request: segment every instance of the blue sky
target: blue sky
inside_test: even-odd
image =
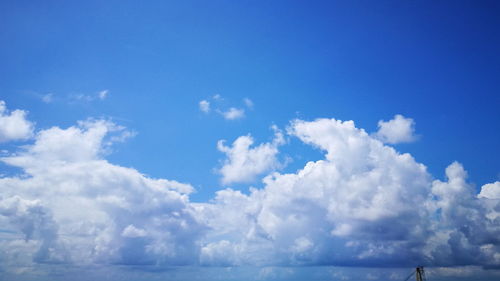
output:
[[[1,247],[6,253],[25,252],[18,260],[7,254],[0,256],[0,268],[7,280],[53,280],[52,274],[88,276],[97,267],[121,280],[164,278],[192,280],[204,270],[222,280],[262,279],[303,280],[310,270],[318,271],[318,280],[375,280],[392,275],[398,281],[417,261],[435,270],[433,281],[461,277],[487,280],[500,277],[498,271],[482,269],[500,267],[498,207],[500,197],[500,113],[499,4],[494,1],[316,1],[308,4],[297,1],[154,1],[139,3],[132,1],[43,1],[4,1],[0,5],[0,100],[4,101],[0,118],[1,179],[0,212]],[[61,264],[74,266],[74,271],[60,268]],[[152,268],[135,270],[145,263]],[[92,208],[88,217],[81,212]]]

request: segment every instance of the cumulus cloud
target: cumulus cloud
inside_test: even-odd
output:
[[[473,185],[466,182],[467,173],[461,164],[455,162],[446,168],[447,181],[435,180],[432,184],[432,194],[437,198],[429,203],[430,208],[440,219],[436,221],[431,221],[432,231],[427,247],[426,254],[434,257],[446,265],[462,264],[466,265],[485,264],[496,266],[500,266],[500,224],[496,221],[487,218],[491,211],[490,207],[497,209],[499,200],[494,200],[491,205],[477,199]]]
[[[479,195],[467,180],[467,172],[459,162],[452,163],[446,170],[446,179],[434,179],[425,166],[406,153],[402,154],[356,126],[354,122],[331,119],[319,119],[312,121],[293,120],[287,130],[288,134],[324,152],[324,158],[306,163],[304,167],[293,173],[275,173],[277,148],[284,143],[282,132],[276,131],[274,141],[254,146],[251,136],[240,137],[230,145],[219,143],[219,149],[227,155],[220,172],[226,182],[240,182],[268,172],[262,189],[251,188],[247,193],[231,189],[219,190],[212,201],[201,203],[189,202],[189,194],[195,190],[191,185],[171,180],[147,177],[136,170],[112,164],[105,159],[115,136],[123,135],[126,129],[106,120],[87,120],[67,128],[54,127],[39,131],[32,144],[0,159],[3,163],[22,169],[21,175],[0,178],[0,227],[10,238],[0,240],[0,260],[13,262],[0,264],[0,270],[11,272],[15,268],[32,268],[44,263],[150,265],[158,267],[173,265],[233,266],[237,265],[278,266],[319,265],[362,266],[413,266],[417,264],[439,266],[473,265],[500,268],[500,238],[498,182],[484,185]],[[273,276],[273,270],[262,270],[262,276]]]
[[[244,109],[241,109],[232,107],[225,111],[221,111],[220,114],[227,120],[234,120],[243,118],[245,116],[245,112]]]
[[[223,165],[218,171],[222,176],[222,183],[226,184],[242,182],[249,182],[254,180],[256,176],[268,171],[279,168],[281,165],[277,158],[278,151],[278,147],[284,143],[284,138],[282,133],[276,127],[272,127],[275,131],[275,139],[271,142],[263,143],[255,147],[251,147],[254,142],[253,138],[249,135],[239,137],[233,142],[231,146],[226,146],[224,140],[220,140],[217,144],[218,150],[226,154],[227,158],[224,160]]]
[[[103,156],[111,144],[107,138],[110,132],[114,132],[112,138],[119,138],[124,134],[128,136],[129,132],[111,122],[103,120],[89,120],[85,121],[80,121],[77,126],[73,126],[66,129],[62,129],[58,127],[54,127],[38,132],[34,144],[27,147],[28,149],[13,156],[1,159],[11,165],[21,167],[27,169],[34,169],[45,168],[44,163],[49,163],[54,162],[63,163],[83,161],[88,161],[93,159],[97,159]]]
[[[32,137],[33,133],[33,123],[26,119],[27,112],[23,110],[15,110],[11,112],[8,111],[5,102],[0,100],[0,142],[5,142],[19,140],[26,140]]]
[[[229,219],[210,217],[214,206],[205,206],[208,223],[215,229],[221,229],[224,237],[232,237],[233,247],[238,249],[246,262],[251,261],[262,264],[319,264],[372,265],[386,263],[402,263],[411,259],[424,260],[412,246],[424,242],[426,212],[414,206],[425,205],[430,189],[430,178],[424,166],[415,162],[409,154],[399,154],[393,149],[372,138],[362,130],[356,128],[353,122],[322,119],[313,122],[293,121],[289,133],[312,145],[325,150],[327,159],[307,163],[305,167],[296,173],[290,174],[273,173],[264,180],[265,188],[261,190],[253,190],[249,196],[228,191],[218,193],[215,203],[223,209],[218,214],[231,214]],[[253,252],[267,253],[258,257],[246,257]],[[239,206],[230,212],[225,209],[232,209],[232,204]]]
[[[395,144],[399,143],[412,142],[416,140],[415,131],[414,127],[415,123],[413,119],[409,118],[405,118],[404,116],[397,114],[392,120],[386,121],[380,120],[378,123],[379,130],[375,133],[375,137],[384,142],[384,143]]]
[[[123,230],[122,235],[123,237],[134,238],[139,237],[143,237],[147,236],[147,232],[144,229],[136,228],[133,224],[129,225]]]
[[[199,102],[199,107],[202,112],[207,113],[210,111],[210,102],[207,101],[207,100],[203,100]]]
[[[500,182],[498,181],[496,181],[496,182],[488,184],[483,185],[481,189],[480,194],[477,196],[480,198],[496,199],[500,199]]]
[[[274,173],[264,180],[264,189],[251,189],[249,196],[230,189],[219,191],[213,203],[199,205],[200,213],[211,228],[215,230],[207,235],[208,244],[202,253],[210,256],[203,261],[216,264],[222,260],[236,264],[279,265],[313,265],[320,264],[362,266],[412,266],[416,264],[447,266],[465,264],[475,264],[495,267],[500,265],[498,220],[490,219],[491,213],[498,209],[498,200],[493,200],[488,206],[475,196],[474,189],[466,180],[466,173],[461,164],[453,163],[446,169],[447,181],[433,180],[425,167],[408,154],[401,154],[356,127],[352,121],[343,122],[335,119],[319,119],[312,122],[296,120],[290,126],[289,133],[325,152],[325,159],[307,163],[303,169],[291,174]]]
[[[68,128],[53,127],[39,132],[34,143],[23,150],[1,159],[4,163],[21,168],[26,175],[0,178],[2,189],[2,199],[0,203],[0,228],[24,234],[0,245],[6,249],[11,249],[26,239],[32,246],[24,250],[27,257],[41,257],[27,260],[15,266],[28,266],[40,262],[70,262],[78,264],[109,263],[134,264],[192,264],[198,261],[197,242],[206,229],[198,222],[189,203],[188,194],[194,190],[190,185],[170,180],[149,178],[133,169],[113,165],[103,159],[113,136],[122,134],[123,128],[106,120],[88,120]],[[0,258],[8,260],[19,254],[11,250],[0,253]]]
[[[0,198],[0,216],[6,217],[11,225],[23,233],[25,242],[36,238],[39,243],[37,251],[33,253],[33,261],[40,263],[59,263],[68,261],[68,256],[61,244],[58,241],[58,227],[52,217],[51,211],[43,206],[39,200],[27,200],[23,199],[18,196],[14,196],[4,199]]]

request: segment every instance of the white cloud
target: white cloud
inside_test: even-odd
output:
[[[28,146],[26,151],[10,157],[2,159],[9,164],[25,168],[44,168],[43,162],[58,162],[63,163],[70,162],[87,161],[100,158],[105,152],[107,148],[105,138],[110,132],[119,132],[123,131],[127,134],[122,127],[117,126],[113,123],[103,120],[97,120],[95,121],[90,120],[79,122],[78,126],[73,126],[66,129],[62,129],[58,127],[53,127],[39,132],[36,137],[35,142],[32,146]],[[117,137],[122,134],[114,134],[113,137]]]
[[[496,182],[488,184],[483,185],[481,188],[481,190],[478,196],[479,198],[498,199],[500,199],[500,181],[496,181]]]
[[[44,103],[51,103],[53,100],[53,95],[52,93],[48,93],[48,94],[43,95],[41,98]]]
[[[141,237],[145,237],[147,234],[147,233],[144,229],[136,228],[134,225],[130,224],[124,229],[121,235],[124,237],[133,238]]]
[[[253,101],[248,98],[244,98],[244,100],[243,100],[245,104],[248,108],[252,109],[254,105]]]
[[[199,107],[202,112],[207,113],[210,111],[210,102],[207,101],[207,100],[203,100],[199,102]]]
[[[219,143],[219,149],[227,154],[228,182],[235,182],[267,172],[262,189],[250,189],[248,194],[230,189],[219,190],[214,200],[206,203],[191,203],[188,196],[194,189],[191,185],[171,180],[147,177],[136,170],[112,164],[105,159],[115,136],[123,135],[126,129],[106,120],[87,120],[68,128],[55,127],[39,131],[32,144],[1,159],[4,163],[21,168],[23,175],[0,177],[0,229],[4,231],[0,240],[1,272],[26,271],[46,263],[67,263],[73,265],[148,264],[158,268],[167,265],[231,266],[236,265],[277,266],[315,265],[388,266],[405,266],[417,264],[431,264],[437,266],[474,265],[500,267],[500,228],[497,215],[500,203],[496,193],[498,182],[484,185],[479,196],[467,179],[467,173],[460,163],[453,163],[447,168],[445,180],[434,180],[425,167],[408,154],[402,154],[355,126],[354,122],[331,119],[319,119],[311,122],[296,120],[289,125],[288,134],[324,151],[324,159],[309,162],[295,173],[272,172],[276,164],[277,147],[284,142],[282,134],[277,130],[274,141],[254,146],[251,136],[240,137],[230,146]],[[263,270],[263,276],[274,276],[272,270]]]
[[[225,119],[228,120],[234,120],[243,118],[245,116],[245,112],[244,109],[240,109],[232,107],[227,110],[228,111],[220,112]]]
[[[500,232],[500,226],[488,217],[500,200],[490,202],[489,208],[476,198],[473,187],[465,181],[466,174],[461,165],[455,162],[446,169],[447,181],[432,181],[424,165],[418,163],[408,154],[401,154],[354,126],[352,121],[344,122],[332,119],[319,119],[312,122],[296,120],[290,126],[289,133],[312,145],[325,151],[325,159],[307,163],[303,169],[291,174],[275,173],[265,179],[263,190],[252,189],[249,195],[229,189],[218,192],[214,203],[198,205],[198,211],[213,231],[208,233],[207,240],[215,248],[221,240],[225,240],[224,247],[231,247],[231,251],[221,250],[223,257],[217,257],[218,251],[211,251],[210,260],[233,260],[237,264],[251,264],[264,265],[281,264],[292,265],[337,264],[357,266],[378,266],[382,265],[403,266],[429,263],[437,265],[478,264],[500,266],[499,243],[496,238]]]
[[[23,233],[24,240],[28,241],[34,239],[38,240],[39,243],[37,251],[33,253],[33,260],[37,262],[49,263],[68,262],[68,256],[63,247],[58,242],[58,227],[52,217],[51,211],[43,206],[39,200],[27,200],[23,199],[18,196],[14,196],[4,199],[0,198],[0,216],[5,216],[9,221],[11,226],[15,227]]]
[[[399,143],[412,142],[416,140],[416,136],[414,134],[415,128],[414,130],[415,123],[413,119],[409,118],[405,118],[404,116],[398,114],[394,116],[394,119],[387,121],[380,120],[378,123],[379,130],[375,133],[375,137],[384,142],[385,143],[395,144]]]
[[[198,104],[200,111],[205,113],[209,113],[213,108],[216,113],[221,115],[224,119],[229,120],[235,120],[240,119],[245,117],[245,109],[241,108],[233,107],[229,107],[227,110],[225,106],[222,106],[224,99],[221,95],[217,94],[208,100],[201,100]],[[253,107],[253,102],[248,98],[246,98],[243,100],[247,108],[252,109]]]
[[[5,102],[0,100],[0,142],[5,142],[19,140],[27,140],[33,136],[33,123],[32,123],[26,119],[27,112],[22,110],[15,110],[11,112],[7,110]]]
[[[81,94],[83,93],[73,94],[69,95],[69,100],[73,102],[93,102],[97,100],[101,101],[105,99],[109,96],[110,91],[107,89],[99,91],[93,94]]]
[[[81,94],[71,94],[69,98],[72,100],[77,101],[90,102],[96,99],[95,98],[95,97],[91,95]]]
[[[109,263],[142,264],[192,264],[198,261],[197,242],[206,229],[197,220],[186,195],[194,190],[190,185],[169,180],[148,178],[135,170],[111,164],[103,159],[113,135],[120,135],[124,129],[108,121],[100,120],[89,120],[65,129],[55,127],[39,131],[33,145],[25,147],[23,151],[1,158],[3,162],[23,169],[25,176],[0,178],[2,189],[0,204],[0,227],[23,235],[14,235],[10,241],[1,243],[0,260],[11,260],[20,255],[26,256],[16,267],[32,267],[40,262],[69,262],[78,264]],[[15,245],[27,238],[31,247],[22,249]]]
[[[207,244],[201,249],[200,258],[200,263],[203,265],[229,266],[239,264],[238,257],[239,259],[239,253],[238,248],[230,242],[226,240],[220,240],[220,241]]]
[[[455,162],[446,168],[447,181],[435,180],[432,184],[432,194],[436,199],[428,202],[429,209],[439,216],[439,221],[431,221],[432,234],[429,238],[428,247],[425,251],[427,256],[432,256],[446,265],[451,264],[470,264],[479,263],[500,265],[500,256],[495,257],[494,253],[500,251],[500,244],[491,244],[500,233],[500,225],[492,220],[487,219],[489,212],[487,204],[483,204],[482,200],[478,199],[473,185],[466,182],[467,173],[459,162]]]
[[[254,142],[253,138],[250,136],[241,136],[234,141],[231,147],[224,145],[224,140],[220,140],[217,145],[218,150],[226,154],[227,158],[218,172],[222,175],[222,183],[226,184],[244,182],[249,182],[254,181],[255,177],[265,172],[279,168],[281,165],[277,158],[278,151],[278,147],[284,143],[284,139],[282,133],[275,127],[273,127],[275,131],[275,137],[272,142],[260,144],[259,146],[251,148]]]
[[[104,100],[109,94],[109,90],[103,90],[98,93],[98,97],[100,100]]]
[[[483,205],[487,212],[486,217],[492,221],[496,221],[496,220],[500,219],[500,182],[496,180],[496,182],[483,185],[480,192],[477,196],[481,201]],[[498,257],[500,260],[500,253]]]

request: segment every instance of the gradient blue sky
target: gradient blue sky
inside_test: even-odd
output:
[[[35,124],[35,133],[57,126],[64,129],[89,118],[104,119],[124,127],[135,135],[124,142],[116,143],[104,158],[115,165],[133,168],[151,178],[163,178],[191,184],[196,190],[188,196],[191,202],[210,202],[218,191],[228,186],[249,195],[249,186],[263,188],[262,173],[250,181],[229,183],[221,181],[220,169],[227,156],[217,149],[217,141],[225,139],[228,146],[239,137],[251,134],[257,144],[273,141],[272,124],[285,132],[293,119],[312,121],[320,117],[351,121],[369,133],[376,133],[378,120],[392,120],[397,113],[414,120],[415,142],[391,145],[399,152],[411,154],[417,162],[425,165],[432,178],[446,181],[445,168],[455,161],[460,162],[468,173],[468,181],[478,194],[483,185],[500,180],[500,16],[500,2],[494,1],[283,1],[97,1],[0,1],[0,96],[9,110],[21,109],[29,112],[26,118]],[[286,144],[279,145],[279,173],[294,173],[308,162],[323,159],[323,152],[294,137],[287,136]],[[226,268],[194,268],[190,271],[183,267],[177,279],[195,280],[191,274],[201,274],[200,270],[217,271],[223,280],[242,280],[255,274],[245,268],[234,269],[236,277],[229,275]],[[330,272],[341,272],[359,280],[382,277],[386,272],[379,268],[369,269],[361,278],[356,270],[323,268],[319,280],[341,280],[342,276]],[[28,140],[0,143],[4,156],[18,153],[21,146],[34,143]],[[307,280],[309,269],[300,268],[301,273],[270,275],[263,279]],[[225,120],[216,110],[225,111],[232,107],[245,109],[245,117],[235,120]],[[23,167],[2,163],[0,169],[4,178],[23,174]],[[133,280],[156,278],[155,271],[133,271]],[[211,102],[211,110],[208,114],[201,111],[198,103],[203,100]],[[500,277],[497,273],[480,271],[485,281]],[[6,281],[24,278],[9,271]],[[456,277],[443,273],[437,280]],[[251,107],[244,104],[245,97],[254,103]],[[478,263],[450,265],[482,266]],[[106,97],[98,98],[101,91],[107,91]],[[397,269],[403,276],[408,268]],[[26,274],[25,279],[36,280],[32,275]]]

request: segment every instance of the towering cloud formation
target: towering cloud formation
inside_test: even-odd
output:
[[[214,230],[207,235],[211,241],[202,250],[202,262],[209,264],[292,264],[311,265],[322,264],[360,266],[410,266],[415,264],[444,265],[478,264],[496,267],[500,265],[499,242],[500,226],[497,215],[499,201],[492,195],[484,195],[490,203],[477,198],[471,184],[466,183],[466,172],[459,163],[453,163],[446,170],[447,182],[433,181],[423,165],[418,163],[408,154],[400,154],[356,127],[352,121],[344,122],[332,119],[319,119],[312,122],[296,120],[290,125],[289,132],[303,141],[325,151],[325,159],[307,163],[303,169],[293,174],[274,174],[265,178],[265,189],[253,190],[249,196],[233,190],[219,191],[214,204],[203,204],[201,208],[206,222]],[[484,186],[482,194],[496,194],[497,184]]]
[[[447,181],[433,180],[425,167],[408,154],[402,154],[356,127],[352,121],[343,122],[335,119],[320,119],[310,122],[296,120],[291,123],[287,133],[325,152],[324,159],[308,163],[296,173],[285,174],[274,172],[263,179],[263,189],[252,189],[248,195],[231,189],[219,190],[210,203],[191,203],[188,197],[193,188],[189,185],[170,180],[150,178],[133,169],[113,165],[104,159],[110,145],[126,133],[124,128],[103,120],[88,120],[66,129],[55,127],[39,131],[33,144],[16,153],[1,159],[4,163],[23,169],[24,175],[0,178],[0,227],[5,235],[0,242],[0,259],[13,262],[0,265],[7,271],[17,267],[32,268],[41,263],[157,265],[338,265],[361,266],[411,266],[418,264],[439,266],[460,265],[500,266],[500,204],[498,183],[485,185],[478,196],[466,179],[466,172],[459,163],[453,163],[446,169]],[[249,137],[238,138],[232,146],[218,145],[229,156],[225,166],[238,176],[226,176],[228,182],[244,179],[247,175],[234,172],[257,164],[251,161],[263,153],[271,160],[277,153],[277,144],[283,144],[282,136],[278,132],[275,141],[252,148]],[[250,174],[253,178],[262,170]]]
[[[289,132],[306,143],[320,148],[326,152],[326,159],[307,163],[303,169],[294,174],[274,174],[265,178],[265,189],[252,191],[250,197],[231,190],[219,191],[215,205],[203,206],[208,210],[202,214],[214,214],[206,222],[220,231],[220,237],[226,237],[224,244],[220,241],[209,244],[201,253],[207,255],[206,260],[219,261],[214,256],[219,252],[226,254],[222,257],[229,260],[228,253],[238,253],[233,259],[244,263],[279,264],[301,264],[372,265],[413,263],[417,260],[424,263],[426,257],[421,250],[430,230],[426,222],[431,216],[425,206],[429,199],[431,182],[424,166],[415,162],[409,154],[399,154],[393,149],[372,138],[362,130],[355,128],[353,121],[343,122],[332,119],[321,119],[313,122],[293,121]],[[231,246],[234,250],[225,249]],[[262,254],[253,256],[257,252]]]
[[[83,264],[98,263],[147,264],[192,264],[198,261],[198,240],[207,228],[198,222],[187,196],[194,189],[189,185],[167,180],[149,178],[132,169],[113,165],[102,158],[110,141],[124,133],[124,129],[108,121],[99,120],[81,122],[76,126],[65,129],[55,127],[38,132],[35,143],[16,155],[1,159],[6,163],[23,169],[26,174],[19,177],[1,178],[2,196],[0,203],[0,213],[3,217],[1,228],[5,231],[24,234],[22,236],[12,235],[11,240],[2,240],[3,260],[13,259],[11,255],[24,256],[24,261],[17,266],[25,266],[33,262],[73,262]],[[20,251],[17,249],[20,239],[30,241],[33,245]]]

